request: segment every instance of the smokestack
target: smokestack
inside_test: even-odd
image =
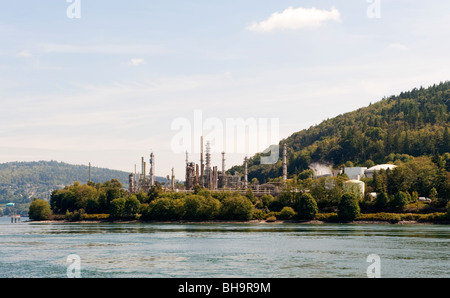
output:
[[[137,166],[135,163],[134,167],[135,171],[134,169],[134,184],[136,190],[137,187],[137,181],[136,183],[137,177]]]
[[[141,157],[141,175],[140,180],[145,180],[145,166],[144,157]]]
[[[247,189],[248,187],[248,159],[249,158],[245,157],[244,162],[244,189]]]
[[[206,160],[206,164],[205,173],[204,171],[207,181],[206,179],[206,183],[205,187],[210,187],[208,188],[212,189],[212,180],[213,182],[211,163],[211,153],[210,142],[208,141],[206,145],[206,155],[205,153]]]
[[[172,167],[171,187],[172,191],[176,190],[175,189],[175,179],[174,168]]]
[[[91,180],[91,164],[89,161],[89,179],[88,181],[90,184]]]
[[[225,176],[225,152],[222,152],[222,176]]]
[[[199,184],[199,166],[197,163],[195,166],[195,183],[194,183],[195,185]]]
[[[287,180],[287,167],[286,156],[287,154],[286,145],[283,141],[283,155],[282,162],[283,178],[283,183],[285,184]]]
[[[155,174],[154,170],[155,170],[154,156],[153,152],[151,152],[150,157],[150,184],[152,187],[155,183]]]
[[[143,180],[146,181],[146,163],[144,160],[143,178]]]
[[[132,172],[129,176],[129,192],[132,193],[135,191],[134,182],[134,175]]]
[[[201,150],[200,165],[201,169],[200,167],[200,174],[203,180],[204,172],[204,151],[203,136],[201,136]]]
[[[212,185],[211,189],[216,190],[217,188],[218,174],[218,170],[217,166],[215,166],[213,167],[212,180]]]

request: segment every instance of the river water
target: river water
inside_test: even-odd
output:
[[[72,264],[67,259],[69,255],[76,254],[79,258],[76,269],[81,277],[101,278],[167,277],[268,278],[289,277],[367,277],[367,270],[374,260],[367,262],[368,255],[375,254],[379,257],[377,269],[381,277],[450,278],[450,227],[445,225],[335,224],[195,224],[109,223],[39,223],[23,222],[12,225],[9,218],[0,218],[0,278],[31,277],[66,278]]]

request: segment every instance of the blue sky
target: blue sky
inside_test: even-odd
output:
[[[195,110],[201,110],[204,118],[213,117],[224,121],[228,118],[278,118],[280,139],[339,114],[348,112],[399,92],[448,80],[450,76],[450,1],[389,0],[281,1],[242,0],[238,1],[140,1],[80,0],[80,18],[68,18],[67,9],[71,4],[64,0],[33,1],[29,0],[4,1],[0,13],[0,162],[40,160],[53,160],[133,171],[141,156],[148,156],[151,149],[155,154],[157,175],[166,176],[174,166],[178,178],[183,179],[185,154],[172,152],[171,141],[175,133],[171,128],[171,122],[181,117],[193,120]],[[232,153],[227,156],[227,168],[242,161],[243,157],[252,153]],[[218,154],[213,156],[213,164],[221,165]],[[378,13],[377,18],[367,13],[369,8]],[[197,161],[197,155],[192,155],[192,160]]]

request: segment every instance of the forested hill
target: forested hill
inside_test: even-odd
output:
[[[13,162],[0,164],[0,203],[9,202],[25,203],[31,201],[32,197],[44,198],[48,198],[50,194],[51,190],[73,184],[76,180],[82,183],[87,183],[89,179],[89,167],[85,165],[75,165],[54,161],[39,161],[37,162]],[[91,181],[96,182],[104,182],[113,179],[117,179],[126,187],[128,184],[128,177],[129,173],[121,171],[106,169],[105,168],[91,167]]]
[[[288,171],[290,175],[297,174],[306,169],[311,163],[318,162],[327,163],[337,167],[345,163],[349,164],[370,166],[374,164],[393,162],[397,159],[427,155],[442,155],[450,150],[450,81],[426,88],[416,89],[383,99],[366,107],[326,120],[319,124],[293,134],[285,140],[288,148]],[[274,165],[260,165],[260,153],[249,159],[249,179],[256,177],[260,182],[281,176],[281,161]],[[231,169],[231,171],[243,171],[239,166]]]

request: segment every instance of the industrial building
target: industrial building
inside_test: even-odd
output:
[[[139,173],[136,172],[136,164],[135,167],[135,173],[131,173],[129,176],[129,192],[134,193],[141,192],[139,191],[148,192],[151,187],[155,185],[155,158],[153,152],[151,152],[149,160],[150,169],[149,171],[149,175],[146,174],[147,163],[143,157],[141,157],[141,172]]]
[[[222,157],[221,172],[218,167],[211,164],[211,147],[208,141],[205,146],[203,136],[200,141],[201,143],[200,164],[189,160],[189,155],[186,151],[185,180],[185,191],[193,191],[197,185],[212,190],[237,190],[244,191],[250,188],[257,193],[275,193],[280,192],[280,185],[271,183],[250,186],[248,178],[248,157],[244,158],[243,166],[244,170],[242,174],[235,173],[234,175],[227,174],[225,168],[225,152],[222,152]],[[141,157],[141,171],[137,172],[136,164],[134,173],[129,173],[129,186],[128,190],[130,193],[147,192],[155,185],[155,157],[152,151],[148,163],[146,162],[144,157]],[[282,167],[282,185],[285,185],[287,181],[287,151],[286,144],[283,144]],[[167,174],[166,189],[175,191],[175,179],[174,170],[172,167],[172,173],[171,177]],[[147,165],[151,167],[147,176]]]
[[[375,171],[376,172],[377,172],[381,170],[393,170],[393,169],[398,166],[391,164],[380,164],[382,165],[377,165],[370,168],[365,171],[365,177],[368,178],[372,178]]]
[[[207,188],[212,190],[221,189],[239,189],[243,187],[245,188],[247,184],[246,180],[244,177],[244,181],[241,181],[241,177],[237,175],[227,175],[225,169],[225,152],[222,152],[222,168],[220,172],[218,170],[218,166],[211,166],[211,149],[209,141],[206,144],[206,151],[204,151],[204,141],[202,136],[201,138],[201,145],[200,164],[196,164],[195,162],[190,162],[188,153],[186,151],[186,175],[185,184],[186,190],[193,190],[197,184],[198,185],[203,188]],[[247,177],[247,160],[246,158],[244,168],[245,166],[244,176]]]
[[[351,179],[358,180],[361,178],[371,178],[373,177],[373,173],[382,170],[390,170],[394,169],[397,165],[389,164],[379,164],[381,165],[377,165],[370,168],[364,167],[348,167],[344,168],[344,173]]]
[[[189,160],[188,152],[186,155],[186,177],[185,184],[186,190],[193,190],[196,185],[213,190],[246,190],[250,187],[248,179],[248,159],[246,156],[243,164],[244,172],[242,176],[237,174],[233,175],[227,174],[225,168],[225,152],[222,152],[222,167],[220,172],[216,166],[211,166],[211,155],[209,142],[206,143],[206,149],[204,152],[204,141],[202,136],[200,142],[201,142],[200,165],[190,161]],[[282,166],[283,180],[283,184],[285,184],[287,180],[287,175],[286,144],[283,144]],[[269,193],[279,191],[278,187],[273,185],[256,185],[254,190],[258,192],[262,190]]]

